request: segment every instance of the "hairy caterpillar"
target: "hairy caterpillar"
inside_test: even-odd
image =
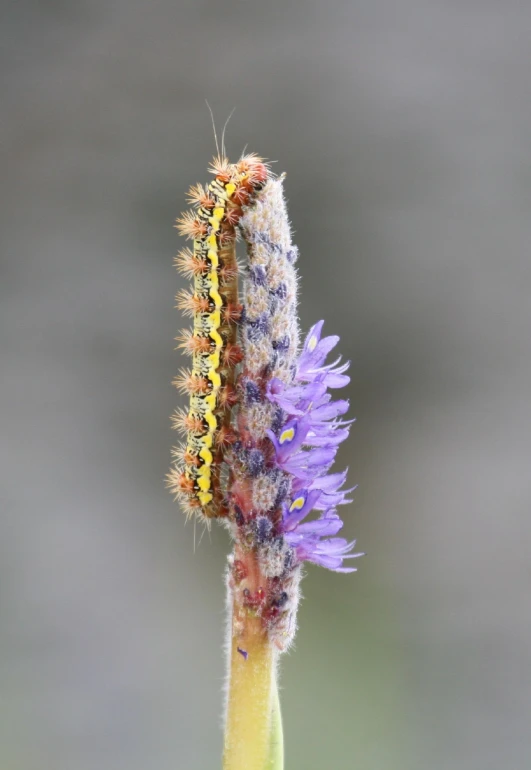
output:
[[[234,165],[218,155],[209,167],[215,178],[206,188],[199,184],[190,188],[187,199],[196,209],[185,213],[176,221],[179,232],[193,241],[193,251],[183,249],[176,259],[176,268],[193,279],[193,293],[182,291],[177,296],[177,307],[193,318],[193,327],[177,337],[181,347],[193,357],[191,370],[182,370],[175,383],[179,391],[190,394],[189,410],[176,412],[173,418],[174,427],[186,434],[185,444],[174,452],[177,460],[168,477],[168,486],[175,492],[187,514],[201,512],[207,519],[224,515],[227,509],[219,480],[225,446],[232,444],[231,409],[236,401],[234,382],[234,368],[243,358],[237,342],[237,326],[243,308],[238,304],[237,267],[235,248],[236,228],[243,211],[242,207],[252,205],[253,199],[268,177],[269,171],[262,159],[255,155],[247,155]]]

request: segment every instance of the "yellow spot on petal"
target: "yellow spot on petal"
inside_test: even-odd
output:
[[[290,428],[288,429],[283,431],[279,439],[280,444],[291,441],[293,440],[295,433],[295,432],[294,428]]]
[[[311,353],[316,347],[318,342],[317,338],[314,334],[310,339],[308,343],[308,349]]]
[[[297,510],[301,510],[305,503],[305,498],[303,497],[297,497],[292,503],[289,510],[292,512]]]

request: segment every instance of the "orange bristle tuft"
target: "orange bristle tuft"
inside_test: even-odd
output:
[[[226,246],[233,243],[236,239],[236,234],[233,227],[227,229],[223,228],[219,234],[219,241],[221,246]]]
[[[175,460],[176,464],[180,466],[184,465],[191,466],[199,466],[201,462],[200,458],[196,454],[192,454],[185,443],[181,443],[179,446],[175,447],[170,451]]]
[[[166,477],[166,485],[174,494],[185,493],[193,494],[193,479],[188,479],[181,469],[172,467]]]
[[[232,206],[227,208],[225,214],[225,221],[233,227],[238,224],[239,220],[243,214],[242,208],[236,206]]]
[[[225,387],[221,388],[219,392],[218,397],[219,404],[221,408],[230,408],[236,404],[238,400],[238,396],[236,390],[231,385],[226,385]]]
[[[209,172],[214,174],[216,178],[223,182],[229,182],[232,177],[232,171],[228,159],[223,156],[219,155],[214,157],[209,166]]]
[[[191,186],[187,194],[187,202],[191,205],[202,207],[207,209],[214,208],[215,202],[210,195],[207,188],[199,183]]]
[[[244,357],[243,352],[240,346],[236,344],[228,344],[224,349],[222,355],[222,359],[225,366],[231,367],[236,365],[242,361]]]
[[[199,467],[201,465],[201,461],[199,457],[195,455],[188,451],[187,450],[184,454],[184,460],[187,465]]]
[[[237,165],[238,171],[247,175],[247,180],[243,183],[246,188],[248,182],[252,186],[257,186],[263,184],[266,180],[269,174],[269,169],[263,158],[262,158],[255,154],[250,154],[241,158]]]
[[[182,491],[189,494],[193,494],[194,490],[194,482],[192,478],[187,477],[185,473],[182,473],[178,479],[178,483],[181,490]]]
[[[175,226],[179,232],[179,234],[190,239],[198,239],[202,238],[206,235],[208,228],[207,224],[198,219],[193,212],[184,212],[176,221]]]
[[[188,249],[182,249],[174,259],[174,264],[177,269],[188,278],[192,278],[198,275],[203,274],[208,271],[208,265],[206,261],[195,255]]]
[[[233,264],[231,265],[224,265],[219,268],[219,278],[222,285],[232,282],[238,275],[239,269],[237,264]]]
[[[179,409],[171,416],[172,428],[184,432],[192,432],[195,434],[204,434],[206,431],[203,420],[199,417],[192,414],[183,409]]]
[[[200,297],[183,289],[175,296],[176,303],[176,307],[182,311],[184,315],[193,316],[197,313],[205,313],[209,310],[210,302],[208,297]]]
[[[222,426],[215,437],[215,441],[216,445],[220,448],[226,448],[233,444],[236,441],[237,437],[234,431],[230,427],[226,426]]]
[[[250,196],[249,191],[242,186],[239,186],[237,190],[233,193],[232,199],[235,203],[241,206],[247,204],[249,200]]]
[[[210,389],[209,382],[203,376],[192,374],[188,369],[181,369],[178,376],[173,380],[172,384],[176,387],[178,391],[184,394],[192,394],[199,395],[208,393]]]
[[[223,308],[222,315],[224,322],[229,324],[234,323],[240,320],[243,310],[243,306],[239,304],[228,302],[225,308]]]
[[[211,346],[211,342],[208,337],[195,336],[193,332],[187,329],[180,332],[180,334],[174,339],[179,343],[178,348],[189,354],[193,355],[197,353],[209,353]]]

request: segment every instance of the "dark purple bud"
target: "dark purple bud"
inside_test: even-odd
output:
[[[254,478],[261,474],[263,471],[265,463],[263,453],[258,449],[250,449],[247,454],[247,465],[250,476]]]
[[[282,300],[285,300],[287,296],[287,288],[285,283],[280,283],[278,287],[270,293],[274,294],[277,297]]]
[[[244,525],[245,521],[245,519],[242,511],[239,506],[235,504],[234,507],[234,515],[236,523],[240,527]]]
[[[256,541],[261,545],[270,540],[270,536],[273,528],[273,525],[269,518],[265,516],[258,516],[255,522]]]
[[[246,334],[249,341],[250,342],[256,341],[267,334],[269,329],[269,319],[267,314],[263,314],[255,321],[247,321]]]
[[[278,340],[273,340],[272,345],[273,349],[280,351],[284,351],[288,349],[290,345],[290,339],[289,335],[285,335],[285,336]]]
[[[262,395],[259,387],[256,383],[251,380],[246,380],[244,385],[245,389],[245,399],[248,404],[252,403],[256,403],[262,401]]]
[[[265,268],[261,265],[256,265],[250,267],[250,277],[253,282],[259,285],[264,286],[267,280],[267,276]]]
[[[291,264],[295,263],[298,257],[298,248],[294,245],[286,254],[286,258]]]
[[[279,596],[275,597],[272,601],[272,605],[279,608],[283,606],[288,602],[289,596],[287,592],[283,591],[284,592],[281,592]]]
[[[272,420],[271,426],[271,430],[275,433],[279,433],[284,423],[285,419],[285,413],[280,407],[275,413]]]
[[[286,572],[290,570],[294,564],[295,558],[295,554],[294,549],[290,548],[286,552],[284,559],[284,569]]]
[[[287,476],[283,476],[279,483],[277,496],[275,500],[275,508],[278,508],[288,495],[290,490],[290,481]]]

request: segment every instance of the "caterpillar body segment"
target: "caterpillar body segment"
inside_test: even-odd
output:
[[[182,373],[175,383],[180,390],[190,392],[188,412],[174,415],[174,426],[186,433],[186,445],[178,452],[181,456],[168,475],[168,486],[176,493],[187,515],[197,514],[208,519],[225,515],[226,506],[220,481],[224,450],[231,441],[231,411],[234,401],[234,367],[242,358],[237,343],[237,320],[241,312],[238,302],[237,274],[238,270],[235,253],[236,226],[242,213],[241,204],[249,205],[269,175],[268,168],[259,157],[252,155],[243,158],[236,164],[229,164],[225,158],[215,158],[210,168],[216,177],[205,187],[198,184],[189,189],[188,199],[196,211],[186,212],[177,221],[178,230],[193,241],[193,251],[184,249],[176,259],[176,267],[193,280],[193,294],[182,292],[177,296],[178,306],[193,317],[192,331],[180,335],[181,346],[193,357],[191,371]]]

